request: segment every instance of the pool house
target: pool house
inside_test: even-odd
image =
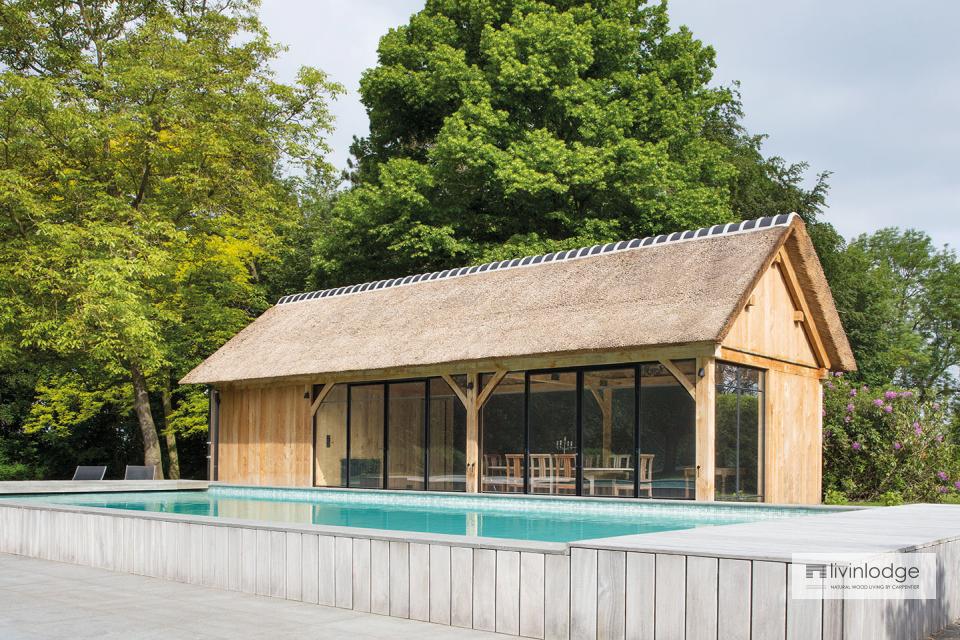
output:
[[[855,363],[816,253],[801,219],[790,214],[487,264],[286,296],[191,372],[181,381],[211,386],[211,479],[233,484],[694,500],[730,500],[807,504],[821,501],[821,381],[830,371],[854,369]]]

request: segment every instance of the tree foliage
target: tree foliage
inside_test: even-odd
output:
[[[671,29],[665,4],[648,5],[631,0],[606,0],[590,3],[567,0],[428,0],[424,9],[380,40],[377,66],[363,74],[360,93],[370,118],[370,134],[353,145],[352,189],[340,198],[326,233],[318,241],[314,263],[318,284],[344,283],[685,228],[794,209],[813,217],[824,200],[825,175],[809,191],[800,187],[805,165],[788,165],[778,158],[765,159],[760,152],[762,138],[745,133],[737,90],[710,85],[715,53],[684,28]]]
[[[859,370],[857,378],[871,385],[893,383],[904,387],[918,389],[922,395],[943,394],[951,400],[957,393],[957,367],[960,363],[960,264],[954,251],[948,248],[937,248],[926,234],[920,231],[889,228],[862,235],[847,243],[834,233],[821,241],[821,254],[843,322],[858,361]]]
[[[49,371],[40,376],[39,401],[28,422],[35,428],[60,428],[88,420],[102,402],[118,403],[117,384],[137,409],[149,465],[160,461],[149,393],[166,388],[267,306],[260,272],[270,269],[281,238],[295,224],[299,193],[307,183],[328,180],[333,170],[323,162],[331,121],[326,101],[341,90],[316,69],[302,68],[294,85],[277,82],[268,66],[279,50],[258,21],[254,2],[130,0],[71,3],[55,0],[13,0],[0,5],[0,238],[4,259],[0,268],[0,356],[8,367],[26,350],[54,354],[60,363],[79,361],[79,368]],[[184,408],[198,406],[188,391]],[[177,418],[196,428],[180,411]]]

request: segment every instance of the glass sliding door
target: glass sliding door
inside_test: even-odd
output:
[[[528,492],[533,493],[562,494],[574,495],[577,491],[578,442],[577,431],[577,402],[578,374],[574,372],[529,373],[528,402],[528,429],[529,437],[528,478]]]
[[[346,471],[347,445],[346,441],[347,385],[337,384],[326,396],[315,414],[315,437],[314,485],[324,487],[346,487]],[[316,385],[314,389],[315,395],[319,390],[321,385]]]
[[[364,384],[349,386],[349,446],[349,486],[359,488],[383,488],[384,423],[385,417],[385,384]]]
[[[659,364],[642,364],[640,369],[639,461],[640,465],[639,497],[694,499],[696,486],[696,446],[695,401],[688,392],[666,368]],[[690,380],[694,380],[696,371],[695,360],[673,362]]]
[[[428,489],[442,491],[466,491],[466,413],[462,403],[444,380],[440,378],[432,378],[429,382],[429,420],[428,445],[429,449],[428,462],[429,466]],[[466,383],[465,376],[456,376],[453,381],[465,389]]]
[[[582,495],[634,496],[636,460],[635,449],[636,405],[637,401],[635,367],[619,369],[587,370],[583,372],[583,385],[581,398],[583,470]],[[640,476],[645,491],[649,482],[649,465],[644,461]]]
[[[508,373],[493,391],[481,410],[481,491],[518,493],[524,491],[525,465],[525,377],[523,373]],[[480,389],[485,388],[492,378],[492,374],[482,374],[480,378]]]
[[[387,443],[387,463],[388,467],[387,488],[394,489],[415,490],[424,488],[425,464],[426,390],[426,381],[392,383],[388,384]]]
[[[718,362],[716,366],[716,463],[715,495],[717,499],[750,500],[763,500],[763,374],[760,370]]]

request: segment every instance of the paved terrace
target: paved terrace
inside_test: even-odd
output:
[[[78,481],[62,480],[60,481],[6,481],[0,482],[0,495],[21,494],[70,493],[149,491],[204,490],[210,485],[207,481],[187,480],[120,480]]]
[[[508,636],[425,623],[209,588],[0,553],[0,638],[15,640],[66,638],[107,640],[118,638],[173,640],[183,638],[206,639],[347,638],[358,640],[385,638],[400,640],[494,640]]]
[[[785,562],[791,562],[792,554],[837,553],[875,554],[898,551],[909,552],[960,538],[960,505],[913,504],[896,507],[863,509],[786,519],[777,519],[747,523],[573,542],[570,546],[619,551],[644,552]]]

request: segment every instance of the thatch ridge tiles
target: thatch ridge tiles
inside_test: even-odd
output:
[[[372,288],[379,289],[418,283],[422,281],[458,277],[507,268],[534,266],[561,260],[578,259],[618,251],[699,239],[703,237],[747,232],[752,230],[774,226],[789,226],[797,214],[790,213],[776,216],[771,216],[731,223],[655,236],[595,245],[559,252],[531,256],[433,272],[425,273],[310,292],[285,295],[278,300],[277,304],[288,304],[316,298],[364,292]]]

